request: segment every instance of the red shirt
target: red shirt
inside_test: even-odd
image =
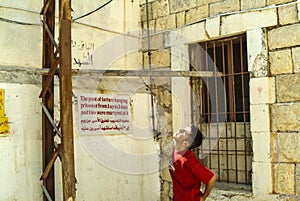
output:
[[[173,185],[173,201],[200,201],[201,196],[202,194],[200,190],[201,183],[207,184],[214,175],[214,173],[203,165],[199,161],[191,150],[188,150],[184,152],[178,152],[174,150],[172,155],[172,159],[173,165],[170,166],[170,174],[172,179]]]

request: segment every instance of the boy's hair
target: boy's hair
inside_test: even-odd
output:
[[[200,146],[202,144],[203,136],[202,132],[199,129],[199,128],[192,125],[191,128],[191,135],[190,137],[192,141],[188,149],[190,150]]]

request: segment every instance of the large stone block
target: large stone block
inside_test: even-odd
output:
[[[296,162],[300,162],[300,134],[298,133],[279,133],[278,136],[277,144],[277,148],[278,162],[292,162],[292,163]]]
[[[171,65],[171,57],[170,52],[167,48],[167,50],[163,50],[153,51],[151,53],[151,64],[153,68],[162,67],[167,67]],[[145,53],[144,56],[144,65],[147,65],[148,63],[148,54]]]
[[[157,32],[159,32],[174,28],[176,27],[176,18],[175,14],[171,14],[173,15],[169,15],[165,17],[158,18],[156,19],[155,30]]]
[[[274,103],[275,101],[275,78],[263,77],[261,78],[254,78],[250,79],[250,104],[255,104],[270,103]]]
[[[213,3],[212,2],[209,6],[209,16],[218,15],[216,14],[231,12],[240,10],[240,1],[238,0],[228,0],[224,1],[221,1]]]
[[[161,0],[157,1],[154,1],[152,4],[152,11],[153,19],[154,19],[165,16],[169,15],[169,1],[167,0]]]
[[[267,0],[267,5],[280,4],[292,2],[295,0]]]
[[[176,13],[176,27],[180,27],[184,25],[185,25],[185,12],[184,11],[182,12]]]
[[[186,12],[186,24],[189,24],[200,20],[208,17],[208,5],[203,5],[203,6],[191,9]]]
[[[274,131],[299,131],[300,129],[300,103],[289,103],[285,104],[277,104],[271,105],[271,130]]]
[[[255,162],[253,162],[253,169],[252,180],[253,186],[252,184],[253,189],[253,193],[254,195],[263,194],[268,194],[272,192],[272,187],[271,168],[271,163]]]
[[[266,42],[267,41],[266,36],[266,31],[260,28],[259,28],[247,31],[247,41],[248,71],[251,72],[253,77],[266,77],[268,74],[268,63],[267,59]]]
[[[291,102],[300,101],[300,87],[296,87],[296,86],[300,86],[300,74],[290,74],[288,75],[283,75],[279,76],[276,78],[277,98],[277,102]]]
[[[293,48],[292,51],[292,56],[293,60],[294,70],[295,73],[299,73],[300,71],[300,49],[298,46],[297,48]]]
[[[273,165],[273,187],[274,193],[283,194],[294,194],[294,189],[295,181],[294,177],[295,171],[295,166],[292,162],[291,164],[287,163],[278,163]]]
[[[269,105],[267,104],[261,104],[257,105],[252,105],[250,106],[251,126],[251,131],[254,132],[270,131],[270,118]]]
[[[210,18],[206,19],[205,27],[206,31],[210,38],[212,38],[219,37],[220,35],[220,16],[216,16],[218,17]]]
[[[296,195],[299,196],[300,196],[300,164],[298,164],[300,163],[296,164]]]
[[[281,25],[290,24],[294,23],[298,21],[298,13],[297,6],[295,5],[292,5],[288,6],[283,6],[278,8],[279,18],[279,22]]]
[[[170,0],[170,12],[173,13],[179,12],[181,11],[188,10],[188,9],[196,7],[196,4],[197,0],[183,0],[185,1],[179,0]]]
[[[270,155],[271,147],[270,149],[271,143],[271,136],[270,132],[254,132],[252,133],[253,143],[253,161],[258,162],[270,162],[270,161],[271,153]]]
[[[241,10],[244,10],[256,8],[260,8],[265,7],[266,4],[265,1],[257,0],[242,0],[241,3]]]
[[[269,53],[270,65],[270,70],[271,74],[275,75],[276,74],[292,73],[293,68],[291,54],[291,50],[289,49],[283,49],[285,50],[280,50],[272,52]]]
[[[221,18],[221,34],[224,35],[230,34],[234,34],[245,31],[254,29],[277,25],[277,13],[275,8],[271,9],[269,9],[261,11],[257,11],[242,13],[225,16]]]
[[[286,26],[276,28],[268,32],[268,40],[269,49],[272,50],[279,48],[290,47],[300,45],[300,24],[295,24]]]

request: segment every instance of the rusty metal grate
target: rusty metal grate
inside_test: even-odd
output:
[[[220,182],[251,184],[252,160],[252,142],[250,130],[249,93],[249,74],[247,64],[247,58],[246,35],[239,36],[201,43],[193,44],[189,46],[190,65],[191,71],[207,71],[214,72],[215,76],[202,78],[191,78],[192,94],[191,92],[192,118],[193,124],[198,124],[205,137],[205,141],[199,151],[200,158],[204,157],[202,162],[215,171]]]

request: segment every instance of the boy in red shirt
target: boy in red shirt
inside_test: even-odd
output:
[[[215,174],[209,169],[200,163],[191,150],[201,145],[203,136],[199,129],[193,126],[184,129],[180,129],[175,133],[173,137],[175,142],[175,147],[172,155],[170,169],[170,174],[172,179],[173,185],[173,201],[205,201],[212,189],[216,180]],[[207,184],[203,193],[200,191],[201,183]]]

